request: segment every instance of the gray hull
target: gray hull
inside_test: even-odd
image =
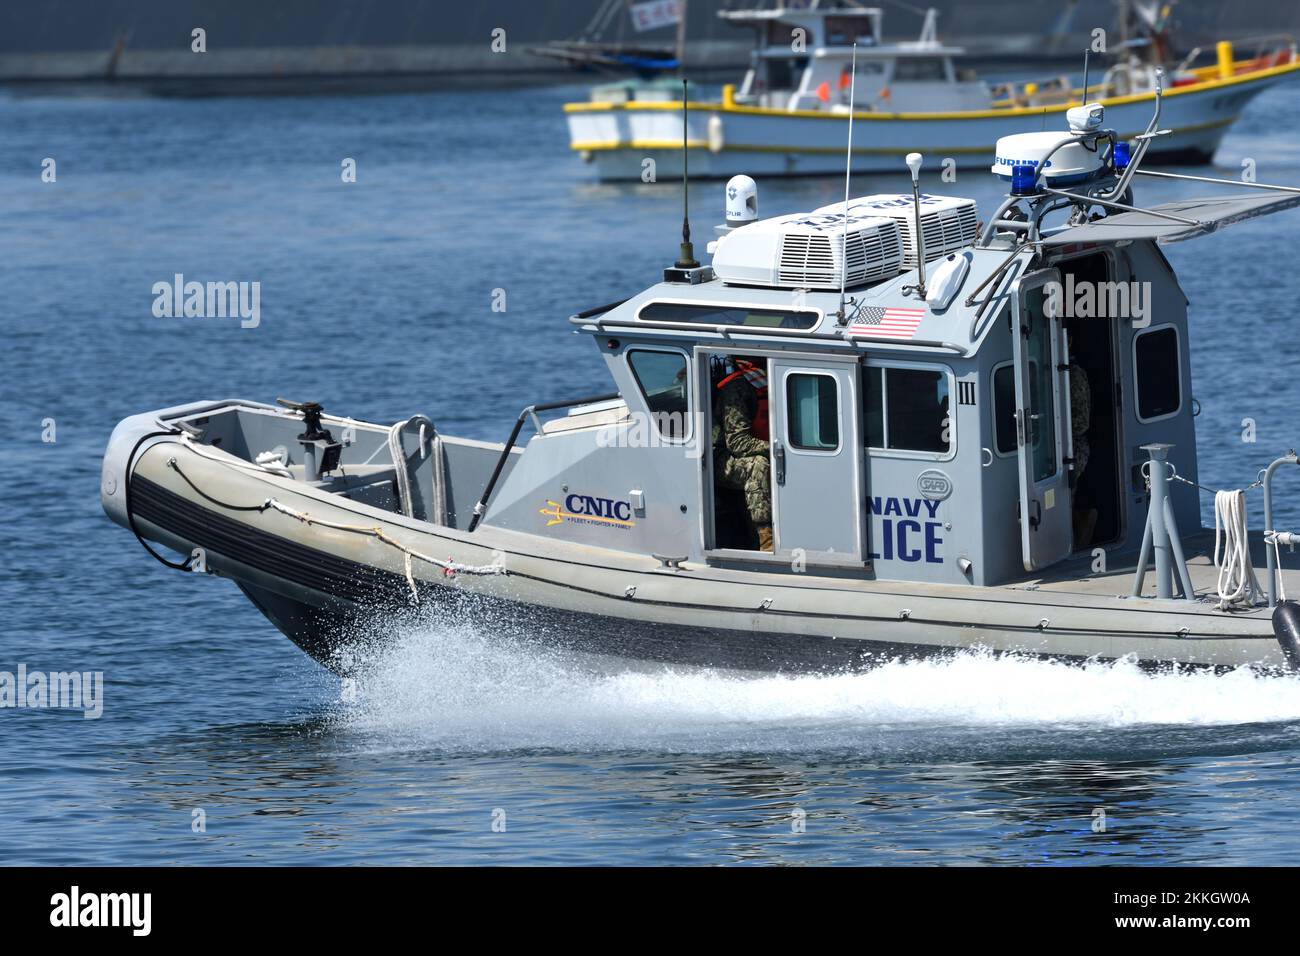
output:
[[[207,572],[233,579],[276,626],[316,659],[337,668],[336,652],[357,637],[360,621],[412,601],[402,553],[372,537],[325,528],[320,522],[374,526],[413,550],[470,565],[504,564],[504,575],[451,574],[415,561],[411,571],[421,601],[444,612],[523,633],[537,640],[634,658],[746,669],[799,670],[866,666],[883,657],[977,648],[1055,657],[1117,659],[1223,667],[1284,664],[1265,609],[1227,616],[1205,600],[1188,602],[1128,597],[1127,574],[1071,576],[1067,568],[1054,577],[994,589],[856,579],[832,574],[742,570],[692,563],[675,572],[651,557],[567,543],[485,526],[475,531],[441,527],[320,490],[292,477],[258,473],[172,434],[140,439],[158,426],[155,416],[139,416],[118,426],[105,459],[103,503],[114,520],[128,525],[124,496],[130,483],[130,522],[143,537],[186,554],[202,548]],[[271,498],[312,518],[303,522],[257,505]],[[1205,582],[1203,562],[1192,559],[1194,579]],[[132,449],[136,450],[129,477],[124,468]],[[302,422],[286,416],[285,426],[297,429]]]

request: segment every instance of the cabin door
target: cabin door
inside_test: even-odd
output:
[[[1055,315],[1046,287],[1049,282],[1060,283],[1060,273],[1055,269],[1033,272],[1017,281],[1013,295],[1013,351],[1015,366],[1016,429],[1020,471],[1019,506],[1023,566],[1030,571],[1044,568],[1070,555],[1072,548],[1072,512],[1068,473],[1063,461],[1069,426],[1068,391],[1062,360],[1060,316]]]
[[[863,459],[857,362],[790,357],[770,361],[769,392],[772,415],[771,453],[776,552],[815,563],[859,565],[863,564]]]

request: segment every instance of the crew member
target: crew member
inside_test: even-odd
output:
[[[715,388],[713,436],[715,479],[718,485],[742,490],[750,520],[756,531],[760,550],[774,552],[772,519],[768,422],[768,389],[764,359],[736,357],[732,359],[733,371],[718,382]]]

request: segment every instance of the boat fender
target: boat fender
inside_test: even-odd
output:
[[[707,123],[707,142],[710,153],[716,154],[721,152],[725,147],[725,137],[722,118],[716,114],[710,114]]]
[[[968,274],[971,257],[970,252],[959,255],[954,253],[949,255],[935,271],[926,294],[926,301],[936,312],[944,310],[949,306],[960,290]]]
[[[1300,603],[1289,600],[1282,600],[1276,607],[1272,616],[1273,631],[1282,652],[1287,661],[1288,667],[1292,672],[1300,672]]]

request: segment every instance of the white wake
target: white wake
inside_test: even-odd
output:
[[[474,626],[425,625],[386,635],[380,649],[354,660],[355,676],[343,682],[334,723],[342,729],[371,734],[390,745],[475,749],[553,748],[569,750],[762,751],[857,749],[870,752],[900,738],[945,740],[961,734],[1014,745],[1045,731],[1066,740],[1103,738],[1107,732],[1148,727],[1201,728],[1300,721],[1300,680],[1239,669],[1225,674],[1184,670],[1152,673],[1130,662],[1075,664],[972,652],[939,658],[888,662],[863,673],[759,676],[648,665],[563,653],[493,636]]]

